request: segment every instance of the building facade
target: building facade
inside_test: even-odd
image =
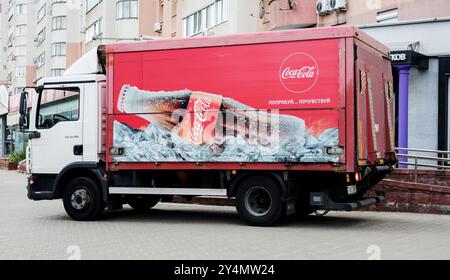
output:
[[[252,1],[226,0],[182,0],[181,17],[177,18],[182,22],[177,24],[179,37],[212,36],[245,33],[257,31],[257,5]]]
[[[7,120],[3,140],[3,148],[4,152],[9,153],[15,150],[24,150],[25,139],[23,134],[19,132],[18,126],[19,122],[19,116],[18,111],[20,94],[25,87],[34,86],[34,82],[36,77],[36,68],[34,64],[35,48],[33,37],[36,23],[35,16],[35,0],[1,0],[2,25],[0,27],[3,39],[1,48],[4,58],[1,67],[2,76],[7,78],[3,82],[7,89],[9,99]]]
[[[6,142],[5,144],[6,136],[6,117],[8,113],[9,101],[9,95],[7,87],[7,78],[6,71],[7,67],[6,62],[6,51],[7,29],[7,22],[6,13],[3,11],[7,9],[3,2],[0,2],[0,157],[5,156],[6,154]]]
[[[75,2],[69,3],[64,0],[38,0],[35,5],[36,9],[36,30],[33,40],[36,48],[34,61],[36,66],[36,80],[40,80],[44,77],[60,76],[64,74],[65,69],[78,59],[82,54],[81,43],[81,2]]]
[[[100,0],[86,0],[82,12],[82,29],[84,34],[82,37],[82,43],[85,51],[89,50],[98,45],[108,43],[125,40],[132,40],[149,39],[161,36],[161,28],[159,24],[162,20],[162,1],[156,0],[116,0],[112,1]]]
[[[333,26],[348,24],[357,26],[391,48],[395,65],[394,74],[396,80],[397,104],[396,112],[397,132],[398,137],[397,144],[400,148],[416,148],[436,150],[450,150],[449,82],[450,64],[450,2],[446,0],[310,0],[301,1],[295,0],[258,0],[259,17],[258,22],[258,30],[263,31],[285,29]],[[418,58],[421,63],[414,63]]]

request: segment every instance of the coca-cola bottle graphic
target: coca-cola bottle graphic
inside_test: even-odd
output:
[[[171,91],[146,91],[130,85],[123,85],[117,103],[118,112],[129,114],[135,114],[151,123],[155,123],[167,130],[176,133],[187,142],[196,145],[210,144],[216,152],[221,150],[224,139],[229,136],[234,137],[238,136],[247,140],[251,143],[266,146],[275,146],[282,142],[289,145],[298,145],[298,141],[303,142],[305,128],[304,121],[294,116],[282,115],[257,110],[233,99],[210,93],[189,90]]]

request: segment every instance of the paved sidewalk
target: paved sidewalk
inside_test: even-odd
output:
[[[302,221],[292,221],[273,228],[258,228],[245,226],[239,221],[235,209],[231,207],[167,204],[161,204],[147,214],[139,214],[129,208],[106,214],[103,220],[95,222],[76,222],[69,219],[64,211],[61,201],[32,202],[26,198],[25,183],[25,175],[0,170],[0,259],[65,259],[82,257],[80,259],[363,259],[373,258],[390,259],[450,259],[450,216],[395,213],[356,212],[352,213],[332,213],[325,217],[311,217]]]

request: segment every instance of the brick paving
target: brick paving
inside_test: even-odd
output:
[[[271,228],[256,228],[243,225],[238,218],[234,208],[228,207],[173,204],[161,204],[147,214],[139,214],[127,207],[123,210],[107,213],[102,220],[94,222],[76,222],[69,219],[65,213],[61,201],[32,202],[26,198],[25,183],[25,175],[16,172],[0,171],[0,259],[67,259],[72,258],[93,259],[270,259],[367,259],[374,256],[383,259],[450,259],[450,216],[417,214],[364,212],[342,213],[334,212],[325,217],[309,217],[304,220],[292,220]]]

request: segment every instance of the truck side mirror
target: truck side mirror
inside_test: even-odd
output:
[[[20,115],[19,122],[20,131],[23,132],[29,128],[29,121],[28,102],[28,92],[24,91],[21,94],[19,111]]]
[[[25,132],[25,130],[29,129],[29,119],[28,115],[21,115],[19,119],[19,124],[20,130],[21,132]]]
[[[20,115],[27,115],[28,113],[28,92],[24,91],[21,94],[20,102],[20,106],[19,111]]]

